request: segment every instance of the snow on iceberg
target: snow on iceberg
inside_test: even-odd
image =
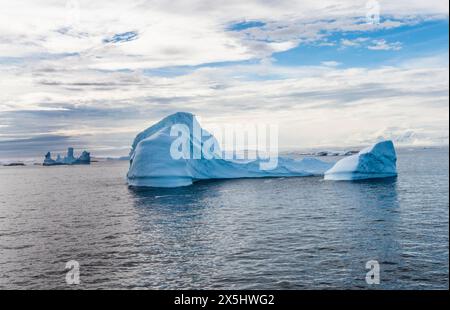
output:
[[[378,178],[392,177],[397,176],[396,161],[397,161],[396,154],[393,142],[389,140],[383,141],[364,149],[357,154],[345,158],[339,161],[329,170],[325,172],[325,180],[356,180]]]
[[[193,114],[180,112],[165,118],[137,135],[132,145],[130,156],[130,166],[127,175],[128,184],[132,186],[155,187],[174,187],[191,185],[194,181],[214,179],[305,176],[322,175],[334,165],[310,157],[300,160],[278,157],[276,166],[269,169],[264,168],[264,159],[250,160],[231,160],[223,159],[219,144],[215,138],[201,127]],[[172,132],[174,128],[186,128],[188,156],[182,156],[178,158],[173,156],[174,146],[179,138]]]

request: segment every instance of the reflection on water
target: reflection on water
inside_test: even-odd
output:
[[[397,178],[346,182],[329,182],[316,178],[286,178],[262,180],[254,179],[201,182],[195,186],[172,189],[140,189],[130,188],[139,215],[138,220],[142,231],[149,233],[144,242],[146,247],[164,249],[162,256],[172,253],[177,254],[169,261],[165,261],[157,273],[168,279],[174,272],[185,277],[185,281],[193,285],[197,282],[220,288],[224,282],[233,287],[237,283],[246,288],[298,288],[305,287],[302,281],[306,276],[313,283],[341,287],[365,288],[365,262],[376,259],[381,264],[385,278],[395,276],[396,268],[405,268],[405,262],[402,258],[397,227],[399,218],[399,204],[397,192]],[[282,200],[275,207],[267,202],[279,197],[279,193],[288,193],[294,204]],[[303,195],[296,198],[294,194],[300,187]],[[245,270],[234,265],[234,261],[246,266]],[[202,280],[202,273],[207,270],[209,275]],[[317,191],[321,191],[323,195],[317,196]],[[262,265],[267,270],[261,271]]]
[[[335,182],[331,185],[336,192],[336,196],[341,198],[339,205],[344,204],[348,206],[344,211],[349,212],[347,219],[342,222],[343,229],[339,238],[343,240],[347,240],[347,246],[355,252],[360,251],[361,255],[359,260],[355,260],[354,257],[348,257],[347,266],[351,266],[351,276],[345,279],[346,285],[351,287],[351,283],[356,283],[356,287],[364,288],[367,285],[361,281],[361,275],[368,271],[365,268],[365,262],[372,260],[378,261],[382,267],[384,277],[392,275],[395,276],[395,268],[405,264],[400,255],[401,251],[401,246],[398,241],[398,233],[397,229],[399,210],[399,204],[397,192],[397,176],[392,178],[368,180],[362,180],[351,182]]]
[[[202,288],[243,289],[386,288],[448,288],[448,151],[422,150],[411,152],[399,152],[399,178],[349,182],[324,181],[321,177],[224,180],[200,182],[192,186],[173,189],[143,189],[129,188],[124,181],[127,163],[101,163],[86,167],[56,167],[50,170],[40,167],[0,168],[0,288],[66,288],[64,268],[66,262],[73,259],[79,261],[81,272],[81,288],[110,288],[191,289]],[[370,288],[365,282],[365,263],[375,259],[381,264],[381,285]]]

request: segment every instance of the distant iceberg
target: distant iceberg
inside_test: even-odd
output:
[[[80,157],[76,158],[74,156],[74,152],[73,148],[69,147],[68,150],[67,154],[63,159],[58,153],[56,160],[52,159],[51,153],[49,151],[45,156],[45,158],[43,164],[45,166],[67,165],[89,164],[91,163],[90,153],[86,151],[83,151]]]
[[[326,180],[356,180],[378,178],[393,177],[397,176],[396,162],[397,160],[396,154],[393,142],[389,140],[383,141],[364,149],[357,154],[342,159],[335,164],[330,170],[326,171],[324,176]]]
[[[199,180],[216,179],[275,177],[312,176],[317,175],[321,176],[334,165],[333,164],[310,158],[299,160],[277,157],[278,165],[273,169],[261,169],[263,160],[231,160],[223,159],[217,142],[213,136],[200,127],[196,119],[192,114],[179,112],[169,116],[137,135],[132,145],[130,156],[130,166],[127,176],[128,184],[132,186],[155,187],[174,187],[190,185]],[[174,159],[171,153],[171,149],[177,137],[170,134],[173,126],[183,126],[189,131],[188,148],[194,154],[198,154],[200,158],[184,158]],[[192,133],[199,128],[202,132],[200,139]],[[213,148],[207,148],[210,152],[205,152],[205,143],[210,143]]]
[[[45,166],[51,166],[58,165],[62,165],[62,163],[58,161],[52,159],[51,154],[51,152],[47,152],[45,156],[45,158],[43,164]]]

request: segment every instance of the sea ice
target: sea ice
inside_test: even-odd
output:
[[[191,185],[194,181],[212,179],[249,178],[268,177],[285,177],[323,175],[333,164],[310,158],[299,160],[288,158],[278,157],[276,167],[268,169],[262,168],[264,159],[250,160],[231,160],[223,159],[217,140],[205,130],[201,128],[193,114],[180,112],[169,116],[137,135],[132,145],[132,149],[130,153],[130,166],[127,176],[128,184],[132,186],[157,187],[174,187]],[[187,129],[188,135],[187,141],[189,156],[174,158],[172,150],[178,137],[170,133],[175,127]],[[202,134],[194,134],[200,130]]]
[[[389,140],[385,141],[382,141],[364,149],[357,154],[344,158],[339,161],[329,170],[325,172],[325,180],[356,180],[378,178],[392,177],[397,176],[396,161],[396,154],[393,142]]]

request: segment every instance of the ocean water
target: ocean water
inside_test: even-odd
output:
[[[319,177],[224,180],[201,182],[187,188],[135,190],[125,184],[128,162],[100,162],[89,166],[27,167],[0,167],[0,289],[109,289],[431,289],[449,289],[449,149],[439,149],[398,149],[398,178],[373,181],[343,182],[325,181]],[[72,259],[80,263],[80,285],[67,286],[65,264]],[[377,260],[380,265],[380,285],[368,285],[365,280],[368,260]]]

